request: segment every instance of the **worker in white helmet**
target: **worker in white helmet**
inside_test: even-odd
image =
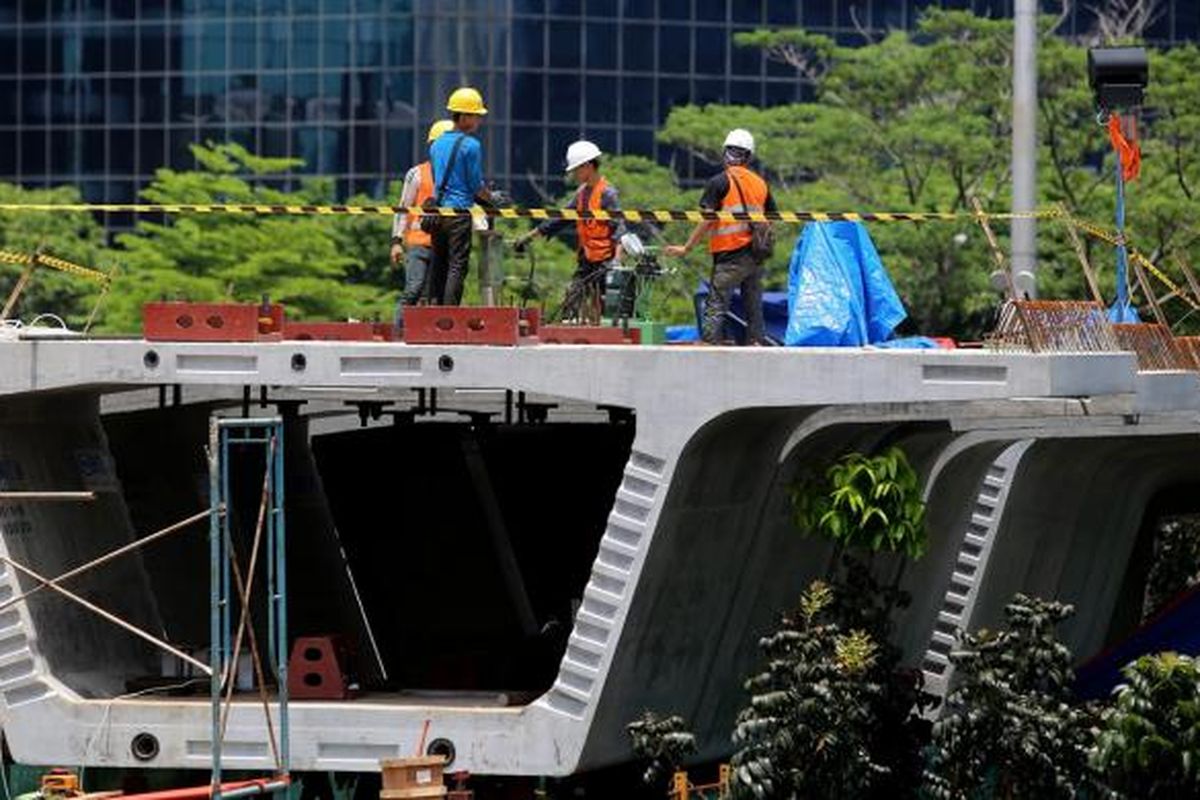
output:
[[[588,219],[576,220],[578,265],[565,294],[560,313],[562,320],[580,319],[582,310],[587,317],[599,320],[605,277],[610,266],[621,258],[620,236],[625,232],[621,221]],[[572,203],[577,211],[620,211],[618,191],[600,174],[601,150],[593,142],[582,140],[568,146],[564,169],[579,185]],[[518,249],[523,248],[531,238],[552,236],[571,225],[567,219],[548,219],[516,241]],[[590,301],[585,307],[585,297]]]
[[[724,324],[728,314],[733,288],[740,286],[747,320],[746,342],[760,345],[765,339],[762,305],[762,276],[764,265],[761,255],[755,253],[753,226],[748,222],[701,221],[694,229],[685,244],[667,246],[664,251],[667,255],[683,256],[693,249],[705,235],[709,233],[709,249],[712,255],[713,270],[703,315],[702,337],[705,342],[717,344],[724,342]],[[776,211],[776,205],[766,181],[748,166],[753,156],[755,144],[752,134],[744,129],[734,129],[725,137],[723,153],[723,170],[708,181],[700,202],[701,210],[734,212]]]

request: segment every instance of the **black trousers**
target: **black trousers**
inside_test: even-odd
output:
[[[586,298],[588,307],[584,311],[598,320],[602,312],[605,274],[611,261],[590,262],[580,257],[571,281],[566,290],[560,312],[560,319],[576,319],[580,317],[581,309]]]
[[[473,235],[472,217],[467,216],[441,219],[438,230],[432,235],[433,255],[427,287],[429,302],[435,305],[460,305],[469,264]]]

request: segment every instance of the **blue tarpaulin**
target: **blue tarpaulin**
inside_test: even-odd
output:
[[[788,346],[858,346],[881,343],[890,339],[895,327],[908,316],[865,227],[859,222],[819,222],[806,225],[794,249],[789,267],[788,318],[784,340]]]
[[[1196,624],[1200,616],[1200,585],[1183,593],[1129,636],[1082,665],[1076,673],[1076,693],[1084,699],[1097,699],[1107,696],[1122,679],[1119,669],[1143,655],[1167,651],[1173,651],[1190,655],[1200,655],[1200,625]]]

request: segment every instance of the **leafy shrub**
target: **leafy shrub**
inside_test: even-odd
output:
[[[1103,713],[1101,727],[1090,755],[1090,763],[1100,774],[1115,798],[1175,798],[1200,796],[1200,665],[1190,656],[1169,652],[1144,656],[1124,668],[1126,682],[1115,689],[1115,703]]]
[[[869,550],[901,553],[911,558],[919,558],[926,549],[925,510],[918,478],[901,448],[892,447],[873,457],[854,452],[841,458],[820,475],[803,474],[793,488],[791,496],[795,521],[802,532],[825,535],[845,548],[861,547]]]

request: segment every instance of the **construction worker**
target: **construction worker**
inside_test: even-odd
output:
[[[623,225],[616,221],[581,219],[576,222],[578,265],[564,296],[560,316],[563,320],[578,319],[585,297],[601,298],[608,268],[621,257],[620,237],[624,231]],[[569,145],[566,153],[565,170],[579,185],[573,203],[577,211],[620,210],[618,192],[600,173],[601,150],[593,142],[582,140]],[[556,219],[545,221],[515,241],[519,251],[535,236],[547,237],[555,235],[570,224],[569,220]],[[600,309],[598,303],[587,311],[598,320]]]
[[[404,288],[398,301],[395,316],[395,326],[400,329],[403,325],[403,307],[409,305],[414,305],[425,296],[427,279],[432,259],[432,236],[420,228],[420,216],[398,212],[394,217],[392,229],[390,260],[393,265],[405,264],[405,277]],[[399,205],[406,208],[417,207],[433,194],[434,187],[431,162],[427,159],[409,169],[405,176]],[[451,120],[439,120],[430,126],[427,137],[427,144],[431,144],[455,126]]]
[[[439,137],[430,148],[434,194],[438,207],[468,208],[478,201],[490,203],[492,199],[482,177],[482,148],[480,142],[472,135],[480,126],[487,111],[479,91],[469,87],[462,87],[451,93],[446,108],[451,114],[453,128]],[[473,231],[472,218],[467,216],[442,218],[432,236],[434,256],[428,287],[430,303],[444,305],[460,305],[465,278],[468,271]]]
[[[763,263],[755,257],[752,246],[753,236],[751,226],[748,222],[701,221],[694,229],[685,244],[667,246],[664,251],[667,255],[683,257],[708,233],[713,269],[703,315],[701,337],[707,343],[718,344],[724,341],[724,323],[729,311],[732,290],[740,284],[747,321],[747,344],[762,344],[765,336],[762,306],[762,279]],[[748,167],[755,145],[753,135],[745,129],[734,129],[725,137],[723,153],[724,169],[708,181],[700,202],[700,209],[718,211],[776,211],[776,205],[766,181]]]

